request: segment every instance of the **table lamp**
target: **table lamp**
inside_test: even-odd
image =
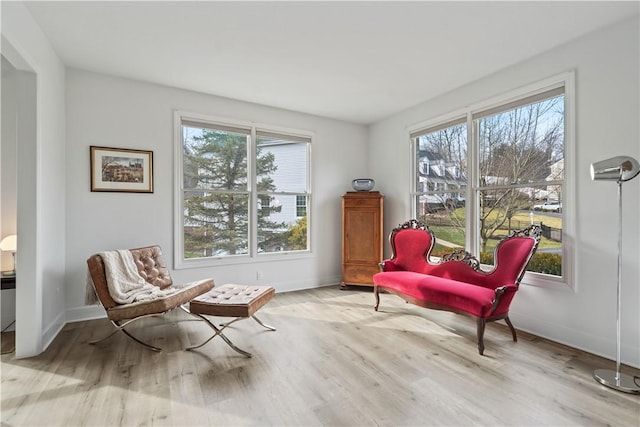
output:
[[[12,252],[13,258],[13,270],[8,271],[1,273],[5,276],[14,276],[16,272],[15,271],[15,254],[17,250],[17,235],[9,235],[2,239],[0,243],[0,250],[7,252]]]

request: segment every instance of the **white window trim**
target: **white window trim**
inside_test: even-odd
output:
[[[413,196],[416,171],[415,151],[413,134],[459,120],[466,116],[467,134],[467,159],[475,159],[478,148],[468,142],[473,141],[473,115],[557,87],[564,86],[565,115],[564,130],[564,167],[563,222],[562,241],[563,247],[562,268],[563,276],[560,278],[539,273],[526,272],[520,284],[548,288],[578,291],[575,279],[576,261],[575,233],[576,229],[576,162],[575,139],[575,71],[571,70],[519,88],[511,90],[499,95],[440,116],[430,120],[423,121],[407,127],[412,163],[410,168],[409,193],[411,199],[409,205],[412,213],[416,211],[415,200]],[[466,229],[472,231],[466,234],[466,248],[477,247],[475,232],[480,225],[471,223],[476,220],[475,203],[467,206],[468,211]],[[478,182],[469,182],[467,186],[467,200],[476,200],[472,193],[478,188]],[[470,177],[478,178],[478,161],[471,161],[474,170],[470,171]]]
[[[311,131],[276,126],[260,123],[230,119],[179,110],[174,110],[174,226],[174,270],[184,269],[243,264],[255,262],[274,262],[278,261],[308,258],[312,256],[312,240],[311,236],[312,218],[312,171],[312,149],[315,133]],[[183,258],[184,235],[183,228],[183,216],[184,208],[182,183],[183,165],[182,134],[181,130],[183,120],[207,123],[213,125],[251,129],[251,138],[252,142],[248,159],[248,166],[251,170],[251,176],[255,176],[255,151],[256,131],[264,131],[305,138],[311,141],[308,146],[307,189],[308,202],[307,211],[307,232],[308,246],[307,250],[264,253],[257,253],[257,243],[254,235],[257,229],[257,215],[249,215],[249,253],[222,257],[214,257],[187,259]],[[257,208],[257,194],[252,181],[249,185],[250,197],[250,209],[254,212]]]

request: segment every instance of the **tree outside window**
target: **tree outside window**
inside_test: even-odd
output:
[[[476,241],[482,263],[493,264],[493,251],[499,240],[513,230],[526,227],[534,222],[543,226],[544,238],[528,270],[562,277],[562,238],[564,178],[564,116],[564,91],[561,87],[487,110],[467,115],[456,120],[412,133],[416,171],[413,197],[416,216],[426,222],[435,233],[439,244],[435,247],[434,255],[450,252],[452,248],[465,246]],[[467,154],[470,146],[475,157],[469,158]],[[474,218],[466,218],[470,212],[475,212]]]
[[[307,249],[306,224],[301,229],[296,196],[280,190],[290,181],[302,182],[302,188],[295,189],[306,198],[307,144],[301,144],[304,154],[301,159],[299,147],[268,137],[262,137],[254,129],[195,122],[190,120],[182,120],[182,137],[183,259],[202,258],[219,258],[258,252],[264,253]],[[291,167],[292,159],[304,163],[302,178],[299,166]],[[257,145],[252,143],[252,134],[257,141]],[[270,138],[269,144],[263,143],[266,138]],[[254,223],[256,228],[255,232],[251,232]]]

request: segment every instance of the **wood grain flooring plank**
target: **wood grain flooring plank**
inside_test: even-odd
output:
[[[104,319],[68,324],[45,352],[35,358],[16,360],[12,354],[1,356],[0,417],[3,426],[41,425],[98,426],[138,425],[179,426],[234,426],[275,425],[279,426],[444,425],[593,426],[640,426],[640,397],[617,392],[595,382],[591,376],[595,368],[610,367],[612,361],[519,331],[519,341],[515,344],[506,325],[494,323],[487,325],[485,357],[477,354],[474,319],[412,306],[392,295],[382,295],[381,312],[373,311],[374,297],[367,289],[343,290],[334,286],[279,294],[258,313],[261,320],[278,328],[275,332],[267,331],[250,319],[235,323],[224,331],[236,345],[254,354],[249,359],[233,351],[218,337],[196,351],[183,351],[185,347],[198,344],[210,336],[210,327],[177,310],[161,318],[149,318],[132,325],[131,331],[142,339],[165,349],[159,353],[151,352],[119,333],[93,347],[87,342],[107,334],[113,327]],[[625,372],[640,375],[640,370],[624,367]]]

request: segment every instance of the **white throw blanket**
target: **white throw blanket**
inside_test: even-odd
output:
[[[114,301],[119,304],[126,304],[139,301],[146,301],[161,298],[176,292],[176,289],[170,288],[163,290],[147,282],[139,273],[130,250],[117,250],[115,251],[108,251],[99,253],[103,261],[109,292]]]

